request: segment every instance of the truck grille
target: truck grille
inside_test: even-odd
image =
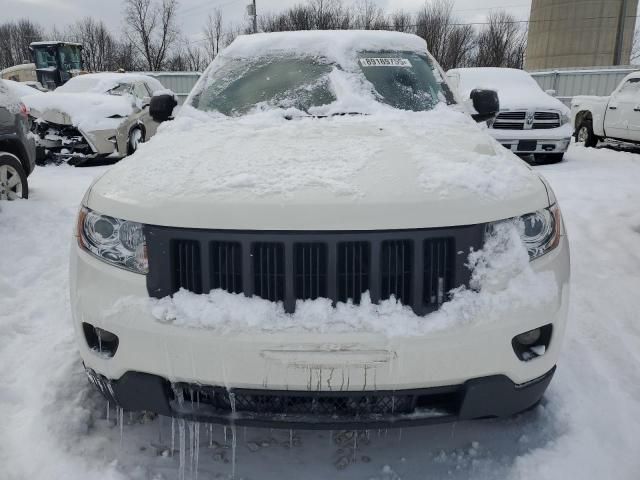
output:
[[[561,125],[559,113],[551,111],[537,111],[533,112],[523,111],[505,111],[498,114],[491,128],[505,130],[528,130],[532,129],[537,130],[559,128]]]
[[[372,302],[394,298],[405,305],[411,306],[418,315],[434,310],[448,300],[448,294],[452,289],[468,283],[470,273],[465,265],[470,248],[482,248],[483,224],[456,228],[371,232],[246,232],[184,229],[150,226],[145,227],[149,260],[148,290],[151,297],[162,298],[183,289],[199,294],[216,289],[258,297],[274,302],[283,302],[286,312],[293,312],[297,301],[329,297],[333,302],[352,302],[359,305],[365,292],[369,292]]]

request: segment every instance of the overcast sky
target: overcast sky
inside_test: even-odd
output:
[[[121,20],[123,6],[120,0],[0,0],[1,20],[8,20],[26,17],[45,26],[55,24],[60,27],[73,22],[85,16],[92,16],[103,19],[113,31],[120,31],[122,24]],[[250,0],[179,0],[179,15],[178,20],[183,32],[191,38],[200,35],[204,22],[209,12],[216,8],[220,8],[226,22],[240,23],[244,20],[245,8]],[[455,12],[462,20],[473,22],[482,21],[487,13],[493,9],[502,8],[512,13],[519,19],[526,19],[529,15],[531,0],[455,0]],[[386,12],[402,8],[413,11],[423,4],[425,0],[375,0]],[[297,0],[257,0],[258,12],[276,11],[305,1]],[[345,5],[352,4],[356,0],[342,0]]]

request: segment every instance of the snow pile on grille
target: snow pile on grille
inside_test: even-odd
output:
[[[553,272],[536,273],[531,268],[527,252],[513,224],[506,223],[498,226],[481,251],[473,252],[469,255],[469,266],[473,271],[470,289],[462,287],[453,293],[453,298],[438,311],[423,317],[417,315],[409,308],[391,299],[374,306],[366,294],[360,305],[340,304],[333,308],[330,300],[299,301],[294,314],[285,313],[282,305],[258,298],[247,298],[240,294],[231,294],[221,290],[212,291],[209,295],[198,295],[182,290],[171,297],[149,300],[152,314],[158,321],[182,327],[208,329],[220,334],[261,332],[266,333],[377,333],[390,337],[423,335],[431,332],[460,327],[468,324],[490,322],[506,311],[536,306],[557,300],[557,283]],[[118,308],[126,308],[132,303],[139,304],[139,300],[131,298],[120,303]]]

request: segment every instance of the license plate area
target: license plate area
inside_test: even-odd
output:
[[[537,150],[537,141],[535,140],[520,140],[518,146],[518,151],[532,152]]]

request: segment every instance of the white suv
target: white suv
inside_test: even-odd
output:
[[[131,157],[114,166],[92,185],[83,201],[71,258],[71,296],[78,347],[90,378],[109,400],[128,410],[147,410],[171,416],[237,425],[327,428],[371,428],[512,415],[538,403],[553,376],[565,329],[569,275],[569,249],[557,201],[545,180],[488,136],[461,107],[423,41],[414,35],[378,32],[294,32],[240,37],[209,66],[176,118]],[[487,119],[498,110],[495,92],[475,91],[476,120]],[[151,111],[168,118],[173,103],[159,95],[152,100]]]

